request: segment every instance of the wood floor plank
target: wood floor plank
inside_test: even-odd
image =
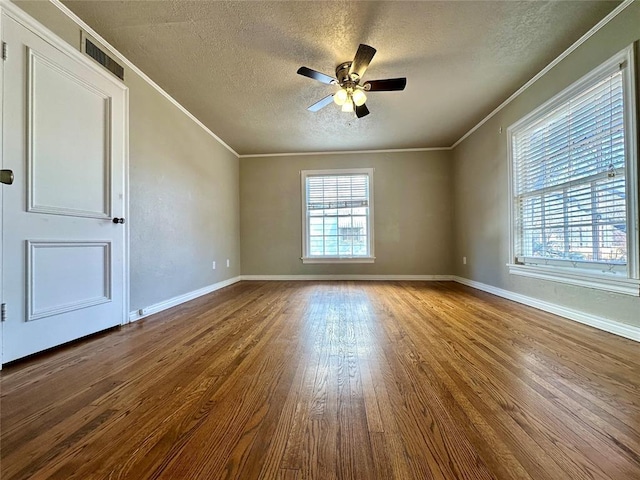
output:
[[[288,394],[281,407],[280,414],[272,439],[266,451],[264,462],[259,473],[256,478],[265,479],[288,476],[298,475],[299,469],[287,469],[281,467],[287,446],[287,442],[296,419],[296,414],[305,392],[307,373],[310,364],[314,364],[315,355],[306,356],[300,355],[300,359],[295,358],[290,360],[296,365],[296,372],[291,384]],[[302,318],[313,317],[320,305],[315,303],[309,309],[309,313],[302,313]],[[311,338],[317,338],[320,322],[311,323]]]
[[[313,333],[306,341],[309,349],[308,353],[300,360],[306,364],[303,374],[301,387],[296,393],[296,403],[292,413],[290,430],[286,432],[287,438],[280,465],[282,469],[299,471],[307,464],[317,465],[317,453],[312,447],[304,449],[305,439],[309,434],[315,432],[310,426],[314,426],[314,416],[324,414],[328,389],[328,372],[331,331],[331,323],[318,320],[327,318],[330,302],[326,301],[325,292],[321,291],[314,298],[315,302],[310,310],[310,314],[305,318]],[[313,462],[304,462],[305,458],[314,458]],[[316,438],[312,434],[310,439]],[[321,416],[315,419],[320,420]]]
[[[633,480],[640,478],[640,354],[639,344],[452,282],[346,282],[242,282],[145,319],[7,366],[0,373],[0,476],[3,480],[230,479],[410,480],[419,479],[572,480],[576,479]]]
[[[496,403],[509,413],[518,424],[527,427],[531,424],[539,421],[535,414],[536,410],[544,407],[544,398],[536,398],[540,402],[532,403],[529,397],[524,405],[514,403],[508,389],[500,382],[503,364],[497,362],[487,361],[487,357],[483,355],[483,350],[479,348],[468,338],[471,347],[465,350],[454,348],[448,352],[448,356],[458,363],[458,369],[465,368],[471,371],[471,375],[476,381],[481,380],[492,387],[486,390],[492,395]],[[534,430],[541,433],[541,437],[537,438],[537,443],[550,441],[548,434],[549,426],[545,424],[538,424]],[[493,382],[483,374],[489,370],[499,374],[492,376],[497,378],[498,382]],[[567,461],[558,462],[567,468],[570,464],[571,454]],[[564,436],[571,438],[570,432],[566,431]],[[563,428],[562,424],[556,424],[555,428]],[[520,387],[511,383],[509,388]],[[599,475],[591,473],[596,479]],[[591,469],[598,469],[592,464]],[[588,454],[586,458],[593,458]],[[533,392],[538,393],[534,387]],[[522,381],[519,378],[516,382]],[[530,416],[530,412],[535,413]],[[551,417],[550,421],[555,420]],[[593,454],[597,452],[589,452]]]
[[[563,444],[555,442],[558,448],[548,449],[549,444],[553,442],[553,438],[549,438],[547,424],[539,424],[537,415],[528,413],[539,409],[538,405],[530,403],[530,397],[523,398],[519,403],[513,401],[509,390],[519,387],[520,378],[516,377],[509,377],[510,384],[508,389],[500,382],[503,377],[502,365],[498,363],[488,363],[483,366],[479,365],[482,360],[478,355],[479,350],[473,336],[464,328],[457,328],[454,334],[466,337],[467,341],[463,343],[458,338],[442,348],[442,359],[450,363],[455,371],[462,372],[468,385],[473,386],[475,390],[481,390],[484,395],[483,401],[495,410],[504,413],[503,421],[520,430],[522,434],[518,436],[518,441],[525,441],[531,451],[538,452],[536,457],[531,460],[539,463],[538,459],[546,451],[552,461],[546,462],[545,467],[548,471],[548,475],[553,475],[559,478],[582,478],[583,471],[572,470],[572,455],[567,455],[562,452]],[[585,457],[585,462],[575,468],[589,470],[597,470],[589,457]],[[423,339],[431,344],[431,339],[436,336],[435,332],[425,332]],[[415,341],[419,341],[422,332],[415,331]],[[603,478],[597,475],[586,475],[586,478]],[[434,322],[434,329],[443,326]],[[491,376],[486,375],[487,370],[492,372]],[[550,415],[549,422],[554,422]],[[532,423],[538,422],[533,428]],[[562,425],[553,425],[558,428]],[[535,389],[530,392],[535,394]]]
[[[449,374],[451,367],[448,360],[438,358],[432,353],[438,350],[427,344],[419,351],[430,367],[423,370],[424,374],[429,378],[432,386],[437,387],[437,397],[442,400],[449,414],[456,419],[456,424],[461,427],[484,460],[498,478],[505,479],[522,479],[531,478],[516,457],[512,448],[504,444],[505,440],[504,436],[500,437],[494,428],[495,419],[484,417],[481,412],[476,409],[468,397],[474,393],[468,388],[461,388]],[[377,298],[385,298],[381,293]],[[384,388],[384,383],[380,386]]]

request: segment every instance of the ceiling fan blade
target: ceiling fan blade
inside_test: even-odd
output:
[[[350,68],[349,73],[350,76],[355,73],[359,78],[362,78],[368,66],[376,53],[376,49],[370,46],[364,44],[360,44]]]
[[[316,112],[333,102],[333,94],[330,94],[307,108],[307,110],[314,112]]]
[[[368,81],[363,84],[363,88],[367,91],[397,91],[404,90],[407,82],[406,78],[395,78],[391,79],[377,80]]]
[[[370,113],[368,109],[364,103],[363,105],[359,106],[355,105],[355,111],[357,118],[361,118],[369,114]]]
[[[303,66],[298,69],[297,73],[303,76],[311,78],[326,84],[336,84],[337,80],[334,78],[322,73],[308,68]]]

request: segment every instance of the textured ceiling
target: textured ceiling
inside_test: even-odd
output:
[[[437,147],[448,147],[591,28],[620,2],[604,1],[506,1],[470,2],[350,1],[332,2],[310,1],[281,2],[263,1],[64,1],[66,5],[240,154]],[[295,74],[301,65],[332,75],[337,64],[352,59],[359,43],[370,44],[378,51],[363,79],[368,80],[405,76],[409,79],[404,92],[372,92],[367,96],[370,115],[359,120],[332,104],[314,114],[305,108],[337,89]]]

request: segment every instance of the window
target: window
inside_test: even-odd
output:
[[[301,172],[303,207],[303,254],[302,259],[304,263],[370,263],[374,261],[373,250],[373,188],[372,183],[373,169],[349,169],[347,170],[310,170]]]
[[[511,273],[638,295],[638,203],[637,160],[635,148],[635,124],[632,51],[630,47],[509,128],[512,205],[512,262],[509,266]]]

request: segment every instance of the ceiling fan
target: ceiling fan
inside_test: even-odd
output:
[[[309,111],[316,112],[331,103],[332,101],[341,106],[343,112],[354,112],[359,119],[370,113],[365,104],[367,98],[365,92],[382,91],[403,91],[407,83],[406,78],[397,78],[378,80],[373,80],[360,83],[365,72],[376,52],[375,48],[364,44],[360,44],[353,60],[339,64],[336,69],[335,78],[304,66],[299,68],[297,73],[326,84],[337,85],[341,87],[335,94],[330,94],[307,108]]]

